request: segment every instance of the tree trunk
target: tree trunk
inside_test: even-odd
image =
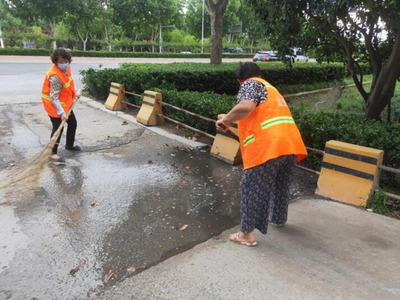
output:
[[[396,40],[393,46],[393,50],[388,60],[380,72],[376,84],[370,94],[366,103],[366,110],[365,114],[366,118],[370,119],[374,119],[378,120],[382,111],[389,103],[394,94],[394,90],[396,85],[396,82],[400,76],[400,27],[396,36]]]
[[[82,42],[83,46],[83,51],[86,51],[86,45],[88,40],[89,30],[87,30],[85,34],[85,38],[83,38],[83,36],[81,34],[79,29],[77,29],[77,31],[78,35]]]
[[[56,24],[55,19],[53,19],[49,21],[50,25],[50,26],[52,34],[54,40],[53,41],[53,48],[54,50],[57,49],[57,43],[55,38],[56,32]]]
[[[206,7],[211,19],[211,40],[210,59],[210,63],[214,65],[222,64],[222,40],[223,18],[224,14],[228,1],[229,0],[216,0],[216,3],[214,4],[213,0],[206,0]]]
[[[105,23],[104,22],[105,32],[105,39],[107,43],[108,47],[108,51],[110,52],[112,51],[111,46],[111,42],[109,37],[108,32],[107,24]]]

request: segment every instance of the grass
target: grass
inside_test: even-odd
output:
[[[348,87],[343,90],[339,99],[336,101],[336,105],[332,106],[330,109],[340,110],[344,112],[364,114],[365,112],[365,104],[364,100],[356,87]],[[291,91],[300,92],[321,89],[345,84],[349,85],[354,83],[352,77],[346,77],[341,83],[329,82],[321,83],[317,83],[310,85],[296,85],[288,86],[285,90],[285,86],[279,88],[284,95],[291,94]],[[295,106],[300,104],[309,108],[313,108],[317,102],[324,98],[324,97],[328,92],[325,91],[320,93],[298,96],[292,96],[285,98],[290,104]],[[394,96],[391,102],[391,119],[393,122],[400,121],[400,82],[398,82],[395,89]],[[387,107],[381,114],[382,119],[386,120],[387,116]],[[364,76],[364,82],[372,81],[372,75]],[[371,84],[364,84],[364,88],[369,92]]]

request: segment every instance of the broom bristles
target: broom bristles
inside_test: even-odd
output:
[[[1,180],[0,186],[0,190],[3,190],[8,197],[12,193],[25,194],[37,188],[42,172],[48,161],[51,155],[53,147],[54,147],[64,127],[67,120],[64,119],[45,147],[38,153],[29,160],[3,172],[2,172],[6,179]],[[76,101],[74,101],[67,115],[69,115],[73,108]]]

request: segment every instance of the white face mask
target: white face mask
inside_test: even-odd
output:
[[[70,63],[67,63],[63,64],[58,64],[58,66],[60,69],[65,70],[68,68],[69,64]]]

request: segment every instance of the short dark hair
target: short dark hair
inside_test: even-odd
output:
[[[58,62],[59,58],[62,58],[68,60],[71,64],[72,58],[70,52],[63,48],[59,48],[54,50],[50,57],[51,57],[51,61],[55,64]]]
[[[261,71],[258,65],[252,62],[246,62],[244,63],[240,63],[240,64],[236,70],[236,79],[243,81],[244,80],[248,78],[253,77],[261,76]]]

